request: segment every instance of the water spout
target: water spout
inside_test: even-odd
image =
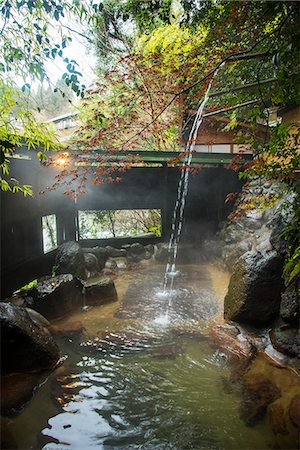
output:
[[[168,249],[169,249],[169,255],[163,282],[163,293],[173,292],[174,280],[180,272],[176,270],[176,262],[178,251],[178,246],[183,226],[184,212],[188,190],[190,168],[192,161],[192,155],[194,151],[199,129],[203,121],[203,113],[205,105],[209,98],[209,93],[212,85],[217,75],[219,69],[217,69],[211,79],[208,86],[204,97],[198,109],[193,123],[190,132],[186,147],[186,155],[185,160],[182,164],[182,168],[177,191],[177,197],[173,214],[171,226],[171,232]],[[166,317],[169,318],[169,310],[172,303],[170,295],[167,308]]]

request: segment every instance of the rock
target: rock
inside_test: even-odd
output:
[[[98,260],[96,256],[92,253],[84,253],[85,269],[91,273],[95,273],[99,272]]]
[[[82,283],[70,274],[66,274],[62,275],[59,275],[55,277],[48,277],[42,278],[34,288],[29,292],[33,298],[32,308],[50,320],[65,316],[65,315],[69,314],[82,306]]]
[[[21,409],[31,400],[36,390],[45,380],[49,376],[49,372],[38,373],[17,373],[1,376],[1,414],[7,417],[12,417],[18,414]]]
[[[251,243],[249,240],[245,240],[238,243],[224,246],[223,248],[222,257],[226,264],[229,270],[233,270],[232,269],[234,265],[240,257],[251,249]]]
[[[210,330],[209,337],[212,343],[223,351],[229,358],[231,369],[231,374],[233,378],[239,378],[244,372],[249,365],[256,352],[255,348],[240,331],[238,327],[227,324],[222,324],[214,327]]]
[[[233,273],[231,277],[227,293],[225,297],[224,306],[225,315],[226,319],[242,323],[248,323],[252,325],[260,327],[270,322],[279,313],[281,293],[283,289],[283,281],[281,277],[283,265],[283,261],[281,257],[277,256],[275,252],[269,252],[265,254],[258,252],[251,251],[246,253],[239,258],[233,269]]]
[[[296,427],[300,428],[300,394],[298,394],[291,400],[288,411],[289,415],[289,416],[292,422]]]
[[[96,281],[88,281],[84,282],[84,286],[86,299],[86,305],[101,305],[110,302],[117,301],[118,299],[117,294],[113,280],[110,278],[106,277]]]
[[[282,234],[286,229],[288,225],[288,221],[280,215],[271,221],[272,233],[271,231],[270,242],[271,244],[273,249],[276,250],[279,255],[285,256],[288,250],[288,244],[286,240],[282,237]]]
[[[231,325],[227,324],[223,324],[214,326],[210,331],[209,336],[210,339],[217,347],[222,348],[223,352],[241,357],[251,358],[254,354],[254,348],[252,345],[240,331],[238,327]]]
[[[110,258],[110,260],[114,261],[117,268],[118,269],[128,269],[129,265],[128,266],[128,261],[126,257],[117,257],[115,258]]]
[[[105,269],[111,270],[113,271],[117,271],[118,269],[117,263],[116,263],[115,259],[111,258],[110,258],[106,261],[105,265]]]
[[[227,245],[228,244],[235,243],[241,240],[243,229],[235,224],[231,224],[225,228],[223,232],[223,239]]]
[[[274,402],[269,405],[267,409],[268,414],[272,430],[274,434],[283,434],[283,435],[288,433],[284,410],[283,406],[279,403],[278,402]]]
[[[280,311],[280,316],[285,322],[299,326],[300,297],[299,292],[296,286],[289,286],[282,294],[281,298]]]
[[[155,248],[153,244],[149,244],[144,247],[144,248],[146,252],[152,256],[154,254]]]
[[[243,222],[244,222],[245,227],[251,230],[256,230],[260,229],[262,225],[261,221],[256,219],[250,218],[245,218]]]
[[[144,259],[145,259],[145,249],[143,245],[139,243],[133,243],[128,250],[128,257],[131,261],[136,262],[138,262]]]
[[[34,310],[30,308],[26,308],[26,310],[28,313],[32,321],[37,324],[43,327],[48,328],[51,326],[50,322],[43,316],[41,314]]]
[[[157,245],[157,249],[155,253],[155,260],[158,262],[164,263],[167,262],[169,255],[169,251],[168,249],[169,245],[164,243],[161,243]]]
[[[265,414],[269,405],[281,396],[280,390],[272,382],[272,381],[260,373],[253,374],[253,373],[244,377],[243,382],[243,398],[240,404],[240,418],[249,426],[255,425]]]
[[[80,246],[77,242],[70,241],[63,244],[59,246],[55,261],[55,265],[57,266],[57,274],[71,274],[75,277],[83,278],[84,279],[86,275],[85,272],[85,263],[84,254]]]
[[[99,246],[95,246],[97,247],[92,247],[94,248],[87,249],[88,251],[96,256],[98,261],[98,267],[99,271],[105,267],[105,264],[109,256],[108,253],[107,249]]]
[[[263,211],[262,211],[255,209],[254,210],[250,210],[245,213],[246,217],[251,219],[258,220],[262,220],[263,218]]]
[[[275,329],[270,332],[270,337],[272,344],[276,350],[286,355],[293,357],[300,358],[300,332],[299,328],[294,328],[286,325]]]
[[[118,249],[110,246],[106,246],[106,249],[108,253],[109,258],[110,257],[125,257],[125,259],[127,255],[127,251],[124,249]]]
[[[2,356],[1,369],[1,373],[8,374],[16,372],[27,372],[49,370],[56,366],[60,358],[60,354],[59,349],[48,330],[36,323],[32,321],[26,309],[21,307],[17,307],[7,303],[0,303],[1,337]]]
[[[70,338],[80,338],[81,336],[85,331],[85,329],[81,321],[72,321],[74,322],[69,322],[60,324],[52,325],[51,329],[52,333],[53,333],[59,336]]]

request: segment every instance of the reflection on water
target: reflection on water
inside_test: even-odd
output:
[[[239,418],[241,391],[239,383],[231,380],[230,371],[226,355],[210,346],[204,335],[209,323],[222,315],[222,300],[229,276],[215,268],[204,266],[180,267],[182,276],[177,278],[169,317],[165,316],[167,299],[160,295],[159,282],[163,268],[159,266],[148,266],[138,272],[124,273],[115,280],[119,298],[117,303],[94,308],[75,314],[63,322],[68,323],[80,320],[88,332],[82,343],[66,339],[59,343],[68,357],[62,367],[56,370],[39,390],[33,400],[18,417],[10,420],[7,426],[21,449],[115,449],[245,449],[294,448],[295,436],[279,437],[273,433],[268,422],[262,421],[254,427],[247,427]],[[259,357],[249,370],[269,371],[271,377],[276,378],[276,371],[281,373],[281,385],[295,386],[295,375],[268,365]]]

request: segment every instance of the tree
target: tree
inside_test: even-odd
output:
[[[21,191],[25,195],[32,194],[29,185],[21,186],[17,180],[9,179],[9,159],[15,148],[23,143],[29,148],[39,146],[43,147],[46,152],[50,147],[57,150],[58,146],[54,135],[45,123],[38,122],[25,99],[23,94],[31,89],[31,81],[36,80],[41,82],[48,79],[45,64],[48,60],[63,59],[66,69],[63,75],[64,83],[68,86],[78,95],[83,95],[85,86],[80,83],[80,73],[77,68],[76,61],[64,57],[64,49],[72,38],[66,33],[62,20],[66,14],[74,14],[81,19],[86,18],[92,20],[93,13],[98,10],[98,4],[93,4],[89,2],[44,0],[40,3],[32,0],[5,0],[0,6],[0,90],[1,110],[0,129],[1,171],[5,178],[1,178],[1,189],[16,192]],[[53,25],[58,29],[59,37],[58,42],[52,36]],[[20,90],[17,82],[21,80],[25,83]],[[44,159],[44,153],[39,151],[39,157]]]

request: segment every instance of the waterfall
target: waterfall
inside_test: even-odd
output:
[[[209,98],[209,93],[213,82],[217,74],[219,69],[217,69],[211,79],[208,86],[204,97],[198,109],[190,131],[188,141],[186,147],[186,155],[185,160],[182,165],[181,173],[178,185],[177,196],[171,224],[171,232],[168,249],[169,255],[164,277],[163,286],[163,295],[165,294],[169,298],[168,303],[167,316],[172,302],[172,293],[174,282],[174,278],[178,275],[178,271],[176,271],[176,260],[178,251],[178,247],[183,225],[184,212],[188,188],[190,168],[192,161],[192,155],[194,150],[198,132],[203,120],[203,113],[205,105]]]

